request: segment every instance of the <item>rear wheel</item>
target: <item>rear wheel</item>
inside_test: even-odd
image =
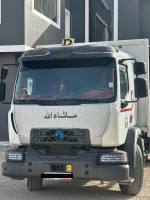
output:
[[[139,146],[137,144],[136,149],[136,165],[134,169],[134,181],[131,185],[127,185],[119,184],[121,191],[124,194],[131,195],[135,195],[139,193],[141,189],[143,181],[143,158],[141,150]]]
[[[37,191],[42,189],[42,179],[37,177],[33,177],[35,178],[27,178],[27,187],[29,191]]]

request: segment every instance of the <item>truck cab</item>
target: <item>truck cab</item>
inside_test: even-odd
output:
[[[17,179],[23,179],[27,178],[27,187],[30,191],[42,189],[42,180],[45,178],[50,178],[62,180],[81,179],[107,181],[117,181],[120,185],[121,191],[126,194],[137,194],[141,189],[143,177],[143,163],[146,151],[144,147],[145,137],[143,130],[138,125],[138,107],[137,103],[140,98],[145,98],[148,96],[146,79],[138,76],[146,74],[146,64],[143,62],[137,62],[134,57],[111,46],[96,43],[73,46],[59,46],[27,51],[21,57],[19,63],[19,69],[16,81],[13,98],[8,116],[9,124],[9,142],[17,147],[6,152],[6,162],[2,163],[3,175]],[[3,67],[1,73],[1,101],[4,102],[5,98],[5,76],[2,76],[8,70]]]

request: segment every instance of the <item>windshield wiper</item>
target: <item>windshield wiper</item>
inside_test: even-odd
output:
[[[100,103],[103,101],[99,99],[83,99],[69,98],[65,98],[63,99],[57,99],[55,100],[57,105],[57,103],[62,103],[60,102],[65,103],[70,103],[71,105],[74,104],[80,105],[81,104],[96,103]]]
[[[89,104],[96,103],[100,103],[104,102],[100,99],[84,99],[68,98],[63,98],[65,99],[61,99],[45,100],[40,99],[36,100],[32,99],[24,100],[15,100],[15,103],[27,104],[31,104],[46,105],[74,105]]]
[[[28,104],[32,104],[45,105],[56,105],[56,104],[55,100],[38,100],[40,99],[36,100],[31,99],[27,100],[15,100],[15,103]]]

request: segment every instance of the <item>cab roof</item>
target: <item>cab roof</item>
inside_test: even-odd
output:
[[[20,62],[29,61],[48,60],[53,59],[51,60],[60,59],[84,58],[103,57],[116,57],[117,52],[114,48],[109,46],[91,45],[83,45],[81,46],[62,46],[46,48],[40,48],[35,50],[31,50],[24,52],[20,59]]]

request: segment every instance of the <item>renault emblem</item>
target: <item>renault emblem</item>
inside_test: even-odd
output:
[[[59,142],[61,142],[63,138],[64,135],[63,135],[62,131],[58,130],[55,135],[56,140]]]

